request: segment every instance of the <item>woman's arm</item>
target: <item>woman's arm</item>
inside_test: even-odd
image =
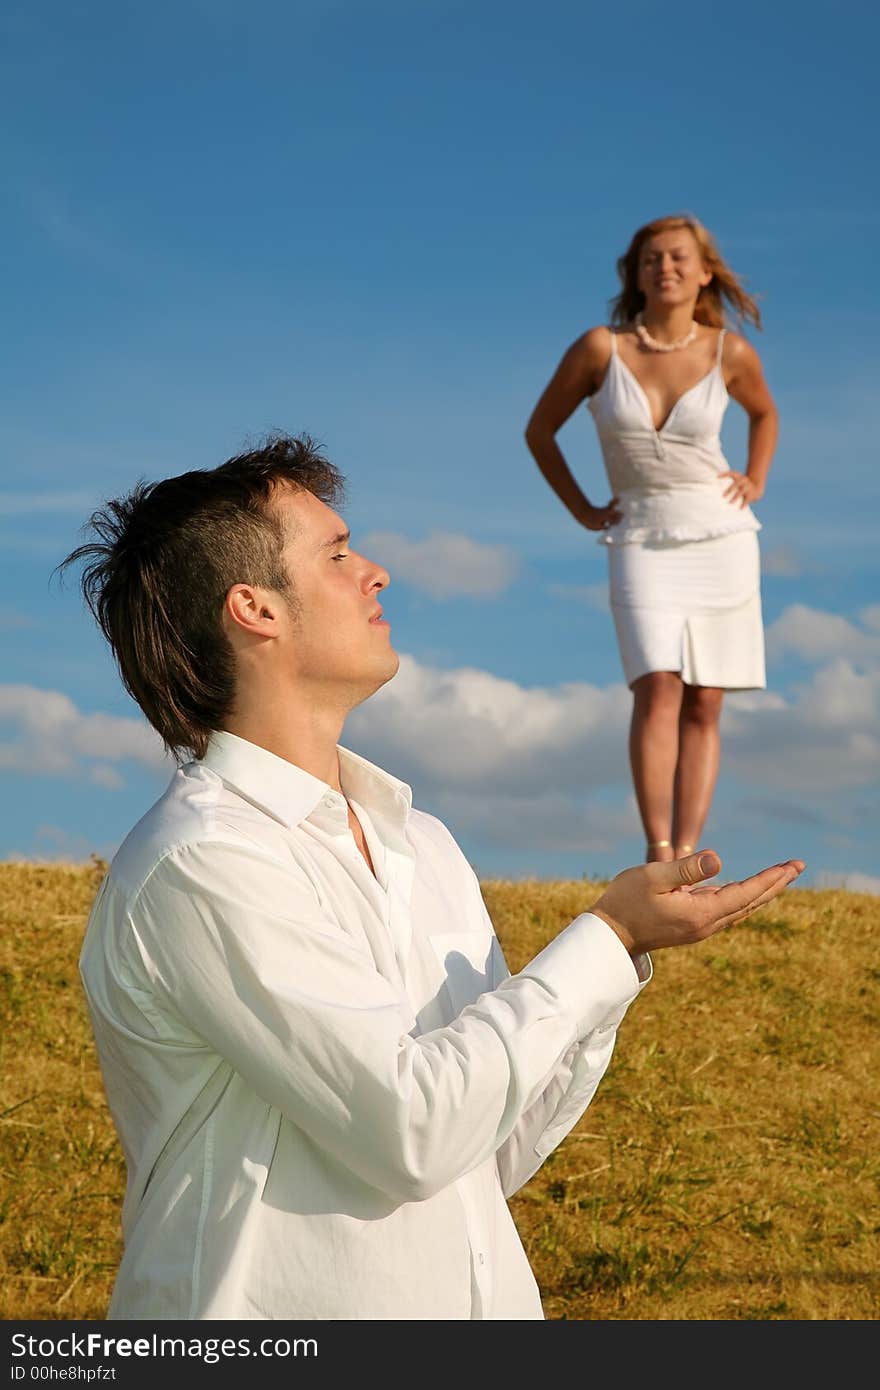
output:
[[[606,507],[597,507],[590,503],[574,477],[554,437],[582,401],[596,390],[607,368],[611,350],[609,329],[598,327],[590,330],[568,348],[533,411],[525,431],[526,442],[542,474],[577,522],[591,530],[599,530],[619,520],[621,516],[614,497]]]
[[[763,497],[767,477],[778,438],[778,413],[763,374],[762,365],[758,354],[748,341],[738,334],[728,334],[724,347],[724,359],[730,373],[727,385],[728,394],[745,409],[749,418],[748,455],[746,473],[734,470],[722,475],[731,479],[724,496],[743,507]]]

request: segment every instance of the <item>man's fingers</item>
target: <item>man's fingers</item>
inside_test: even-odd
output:
[[[791,871],[782,876],[779,880],[756,899],[749,907],[736,914],[732,921],[740,921],[751,915],[758,909],[782,894],[798,875],[798,872]]]
[[[725,885],[714,892],[715,921],[722,926],[729,925],[749,915],[765,903],[779,895],[802,871],[804,866],[802,861],[789,861],[783,864],[772,866],[747,879]]]
[[[713,887],[703,881],[717,873],[721,866],[720,856],[713,850],[704,850],[676,861],[656,861],[629,868],[617,875],[591,910],[611,925],[628,949],[650,950],[705,940],[723,928],[745,918],[785,890],[805,867],[800,859],[774,864],[744,880]]]

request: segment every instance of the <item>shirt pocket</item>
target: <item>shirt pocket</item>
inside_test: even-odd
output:
[[[444,984],[456,1013],[485,993],[495,987],[498,945],[496,936],[488,930],[431,934],[430,941],[445,978]]]

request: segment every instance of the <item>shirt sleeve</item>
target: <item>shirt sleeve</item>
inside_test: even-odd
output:
[[[441,1028],[415,1036],[411,1004],[376,968],[359,935],[324,914],[314,893],[283,861],[237,845],[201,842],[166,855],[147,880],[130,908],[129,965],[157,1004],[151,1020],[161,1040],[176,1048],[203,1048],[219,1055],[266,1101],[361,1179],[398,1201],[423,1201],[510,1143],[511,1159],[560,1130],[577,1094],[586,1094],[598,1064],[586,1060],[593,1036],[616,1026],[617,1017],[639,990],[639,977],[625,949],[607,925],[589,914],[577,918],[516,976],[509,976]],[[512,1177],[525,1170],[521,1159],[509,1164]]]
[[[612,969],[614,956],[622,966],[624,957],[632,960],[636,978],[636,989],[592,1031],[572,1044],[561,1060],[546,1087],[520,1118],[496,1155],[497,1169],[505,1197],[510,1197],[534,1175],[550,1152],[559,1145],[587,1110],[610,1063],[619,1027],[631,1002],[652,978],[653,964],[647,952],[630,959],[619,939],[602,920],[589,913],[585,913],[597,952],[606,952]],[[503,952],[500,948],[494,955],[493,987],[497,987],[511,975]],[[486,928],[494,933],[494,925],[485,904],[478,878],[471,869],[472,889],[479,897]],[[553,973],[555,952],[551,941],[546,966]],[[545,964],[542,952],[530,965],[540,970]],[[599,964],[601,957],[585,964],[586,968]]]
[[[500,1147],[496,1156],[499,1176],[505,1197],[510,1197],[532,1177],[547,1156],[571,1131],[589,1107],[611,1060],[619,1026],[631,1001],[627,1001],[603,1025],[568,1050],[546,1088],[515,1125],[509,1137]],[[652,966],[649,955],[636,957],[640,992],[652,977]]]

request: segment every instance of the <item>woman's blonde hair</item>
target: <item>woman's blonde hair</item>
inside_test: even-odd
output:
[[[746,292],[737,276],[725,262],[712,235],[695,217],[689,214],[677,214],[658,218],[640,227],[635,233],[625,254],[617,259],[617,269],[622,285],[621,293],[611,301],[611,322],[622,326],[632,321],[644,304],[644,295],[638,288],[638,266],[642,247],[649,238],[662,232],[687,228],[695,238],[704,267],[712,272],[713,278],[707,286],[701,287],[694,312],[695,321],[707,326],[721,328],[727,324],[724,301],[734,309],[738,321],[748,320],[758,329],[762,328],[760,311],[754,298]]]

